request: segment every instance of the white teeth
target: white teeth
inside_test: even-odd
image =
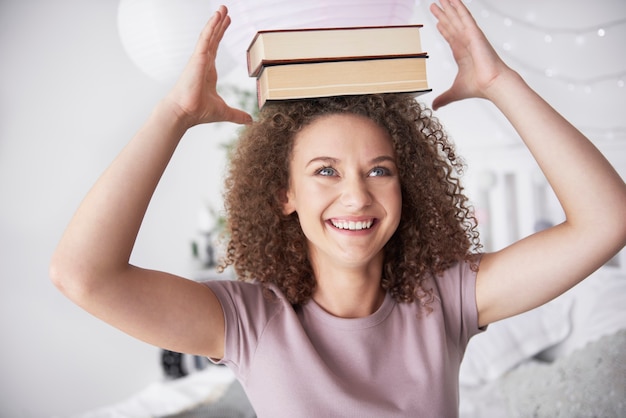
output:
[[[361,221],[353,222],[355,221],[351,221],[331,220],[332,224],[337,228],[347,230],[357,230],[368,229],[373,225],[373,220]]]

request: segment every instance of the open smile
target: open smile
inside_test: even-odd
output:
[[[375,221],[375,219],[370,219],[356,221],[350,220],[330,219],[330,223],[336,228],[344,230],[352,230],[350,231],[365,230],[371,228]]]

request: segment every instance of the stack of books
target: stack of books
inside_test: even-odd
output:
[[[348,95],[404,92],[418,95],[429,91],[426,74],[426,60],[429,56],[421,48],[420,29],[423,25],[403,25],[399,26],[379,26],[277,30],[258,31],[247,50],[248,75],[257,79],[257,90],[259,109],[268,101]]]

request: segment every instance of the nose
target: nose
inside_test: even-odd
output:
[[[366,179],[360,176],[352,176],[348,178],[345,178],[342,184],[341,198],[340,201],[345,206],[354,209],[358,209],[369,206],[372,202],[372,196],[368,187]]]

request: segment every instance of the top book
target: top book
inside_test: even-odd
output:
[[[264,66],[275,65],[296,61],[311,61],[316,62],[325,61],[373,58],[384,56],[406,56],[424,53],[421,49],[420,28],[424,25],[418,24],[412,25],[344,27],[338,28],[321,28],[270,30],[258,31],[247,50],[248,73],[252,77],[258,76]]]

